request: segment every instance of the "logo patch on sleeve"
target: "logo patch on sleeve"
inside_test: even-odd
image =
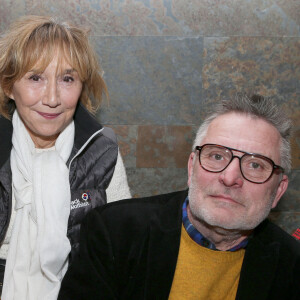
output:
[[[75,199],[71,201],[71,210],[83,207],[90,205],[91,199],[91,197],[89,191],[88,191],[81,193],[81,199],[80,197]]]
[[[82,194],[82,200],[84,201],[88,201],[89,199],[89,194],[85,192],[83,193]]]

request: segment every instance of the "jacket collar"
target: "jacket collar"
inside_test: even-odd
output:
[[[75,131],[74,148],[78,150],[79,149],[83,146],[86,141],[97,131],[101,130],[103,128],[102,126],[90,112],[88,112],[86,108],[80,103],[79,103],[76,110],[74,115]]]
[[[182,223],[182,205],[187,195],[187,190],[175,193],[174,194],[156,216],[153,217],[151,221],[148,254],[147,268],[145,294],[145,299],[167,299],[171,288],[176,266],[178,256]],[[161,287],[167,287],[164,289]]]
[[[11,120],[9,120],[1,116],[0,117],[0,165],[0,169],[2,168],[5,163],[9,158],[12,147],[12,136],[13,128]]]
[[[239,284],[236,299],[266,299],[269,293],[275,272],[277,268],[279,256],[280,243],[274,240],[269,236],[273,233],[268,229],[270,222],[265,220],[255,229],[253,237],[249,241],[249,243],[246,249],[244,260],[242,266]]]

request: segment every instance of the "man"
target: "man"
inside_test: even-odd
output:
[[[207,118],[198,130],[193,149],[188,161],[188,180],[189,190],[146,198],[119,202],[94,210],[87,218],[82,226],[80,255],[71,267],[64,279],[59,299],[239,299],[290,299],[299,299],[300,275],[300,244],[289,235],[266,219],[271,209],[275,207],[287,188],[289,179],[286,174],[290,169],[290,147],[289,140],[291,127],[290,122],[269,99],[256,95],[251,97],[239,96],[235,99],[222,102],[211,116]]]

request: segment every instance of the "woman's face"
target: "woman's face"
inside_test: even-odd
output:
[[[82,89],[82,83],[77,72],[64,60],[62,66],[58,67],[58,52],[43,73],[38,73],[34,68],[26,73],[22,78],[14,83],[10,96],[15,102],[17,110],[34,143],[37,148],[48,148],[54,145],[56,140],[59,135],[67,126],[72,120]]]

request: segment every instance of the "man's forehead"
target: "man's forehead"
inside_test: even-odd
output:
[[[276,128],[266,121],[260,118],[241,113],[232,112],[220,116],[213,120],[209,126],[206,134],[203,140],[202,144],[207,143],[215,143],[245,151],[259,153],[263,155],[270,156],[274,159],[279,158],[280,135]]]

